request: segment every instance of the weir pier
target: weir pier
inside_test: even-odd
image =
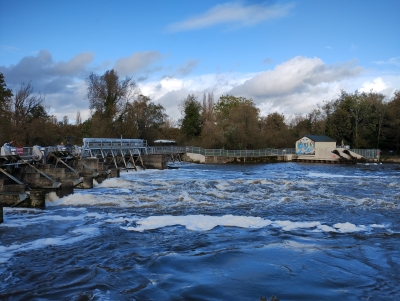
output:
[[[121,170],[134,170],[152,168],[163,169],[167,168],[168,153],[157,152],[147,146],[147,142],[140,139],[114,139],[84,138],[82,147],[76,146],[69,148],[62,146],[55,146],[43,147],[39,146],[15,148],[6,144],[1,148],[0,165],[0,222],[3,222],[3,207],[45,208],[46,195],[54,191],[59,198],[74,193],[74,189],[88,189],[93,188],[94,181],[100,183],[108,178],[119,177]]]

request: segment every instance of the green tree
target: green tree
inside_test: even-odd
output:
[[[220,96],[218,103],[214,107],[216,119],[216,124],[223,137],[223,147],[229,149],[238,149],[257,148],[262,140],[261,137],[261,133],[258,121],[259,121],[259,111],[255,106],[252,99],[247,99],[243,97],[237,97],[230,95]]]
[[[221,120],[229,118],[229,114],[231,113],[232,108],[237,107],[242,104],[246,104],[251,106],[255,106],[252,100],[251,99],[247,99],[243,97],[237,97],[230,95],[224,95],[220,97],[218,101],[215,105],[214,110],[216,112],[218,120],[222,121]]]
[[[386,149],[390,150],[395,151],[396,154],[400,154],[400,92],[398,89],[394,94],[393,98],[387,105],[387,118],[384,123],[385,127],[384,128],[384,132],[387,139],[386,144],[385,142]]]
[[[181,104],[181,110],[183,117],[181,120],[181,130],[184,135],[187,139],[192,139],[197,137],[201,134],[202,126],[202,122],[201,118],[202,112],[202,106],[195,96],[189,94],[185,100]]]
[[[90,104],[89,108],[95,111],[92,117],[93,125],[92,129],[96,131],[97,137],[118,137],[120,129],[119,128],[115,128],[118,122],[120,123],[127,109],[128,103],[133,100],[133,98],[137,91],[135,89],[135,84],[130,77],[126,77],[124,80],[120,80],[118,74],[113,70],[109,70],[100,76],[92,72],[86,80],[88,88],[87,97]]]
[[[273,148],[281,148],[292,147],[294,142],[290,132],[288,126],[285,121],[285,117],[283,114],[279,114],[277,111],[273,113],[269,114],[265,117],[260,118],[260,126],[264,143],[264,147]]]
[[[156,104],[148,97],[143,95],[139,95],[133,103],[128,104],[128,107],[122,123],[125,129],[129,129],[130,133],[129,134],[130,137],[136,137],[151,141],[156,139],[159,133],[160,128],[167,116],[165,113],[165,108],[160,104]]]

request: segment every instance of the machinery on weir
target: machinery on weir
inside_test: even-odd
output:
[[[0,224],[3,218],[3,207],[13,207],[44,208],[46,196],[49,192],[55,192],[58,197],[63,197],[74,192],[74,188],[93,188],[95,180],[98,184],[108,178],[119,177],[120,170],[137,169],[140,165],[141,169],[151,168],[162,169],[167,168],[167,161],[171,160],[169,152],[174,152],[173,148],[161,149],[147,146],[147,141],[140,139],[83,138],[83,146],[67,146],[61,145],[44,147],[36,145],[32,147],[14,147],[7,143],[2,146],[0,152]]]

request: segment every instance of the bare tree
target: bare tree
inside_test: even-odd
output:
[[[78,125],[82,124],[82,120],[81,116],[80,111],[77,111],[76,118],[76,125]]]
[[[16,92],[15,96],[14,96],[12,105],[13,109],[13,118],[15,125],[19,126],[19,125],[27,123],[31,119],[37,117],[45,117],[47,114],[44,106],[45,96],[39,92],[35,95],[32,95],[33,89],[30,84],[26,85],[23,82],[20,87]]]

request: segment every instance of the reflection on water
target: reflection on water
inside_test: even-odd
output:
[[[184,165],[179,169],[159,171],[155,170],[121,173],[121,178],[110,179],[90,190],[78,191],[73,195],[59,199],[54,195],[49,195],[46,210],[5,208],[5,221],[0,228],[0,300],[256,300],[276,294],[281,300],[366,300],[378,299],[393,300],[400,298],[400,228],[399,221],[400,205],[400,168],[395,165],[357,165],[351,166],[285,163],[262,165]]]

